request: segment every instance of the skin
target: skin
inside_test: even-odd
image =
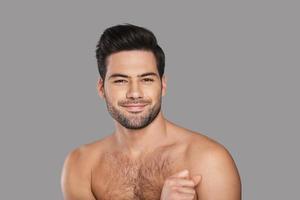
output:
[[[104,81],[100,79],[97,83],[97,89],[100,97],[105,100],[108,110],[115,123],[115,131],[102,139],[75,149],[69,153],[64,163],[61,180],[61,185],[65,200],[128,199],[156,199],[166,200],[170,199],[241,200],[241,184],[239,174],[235,164],[229,152],[220,144],[204,135],[179,126],[165,119],[161,110],[161,99],[166,93],[166,77],[164,76],[160,79],[157,69],[154,55],[150,51],[133,50],[131,51],[123,51],[110,55],[107,59],[107,73]],[[139,102],[147,104],[140,112],[134,112],[123,106],[127,103]],[[108,78],[116,73],[128,76]],[[139,76],[150,72],[155,75]]]

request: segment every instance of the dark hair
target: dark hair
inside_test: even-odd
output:
[[[102,79],[105,80],[106,70],[107,72],[106,65],[106,60],[108,56],[114,53],[119,52],[125,50],[143,50],[150,51],[154,54],[156,61],[157,68],[161,79],[164,73],[165,63],[165,56],[163,51],[157,43],[155,35],[149,30],[145,28],[130,24],[124,24],[122,25],[118,25],[110,27],[105,30],[101,36],[96,49],[96,55],[99,73]]]

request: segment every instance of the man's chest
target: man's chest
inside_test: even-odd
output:
[[[159,152],[137,161],[132,161],[125,156],[120,154],[113,155],[109,154],[105,155],[102,163],[100,163],[98,167],[93,170],[92,179],[92,189],[95,196],[98,200],[159,200],[164,182],[168,177],[175,173],[184,166],[183,156],[179,154],[171,156],[170,154],[164,154]]]

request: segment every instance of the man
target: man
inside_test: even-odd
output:
[[[165,58],[163,51],[159,46],[153,33],[145,28],[127,24],[110,27],[104,31],[97,46],[96,54],[100,76],[97,86],[99,96],[105,100],[107,108],[115,123],[115,129],[113,133],[102,139],[78,148],[70,152],[65,161],[63,168],[61,183],[65,200],[161,200],[169,200],[173,199],[184,200],[192,199],[211,200],[241,200],[241,187],[240,178],[234,162],[228,151],[219,143],[203,135],[181,127],[165,119],[161,110],[161,99],[166,93],[166,79],[164,73]]]

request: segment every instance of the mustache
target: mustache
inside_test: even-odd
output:
[[[119,103],[119,105],[124,106],[130,104],[148,104],[152,102],[148,100],[135,100],[133,101],[124,101]]]

